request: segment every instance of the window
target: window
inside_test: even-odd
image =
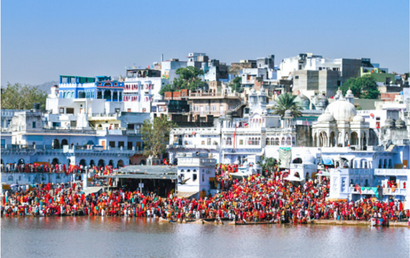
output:
[[[70,121],[70,126],[72,127],[76,127],[76,125],[77,121]]]
[[[64,114],[64,108],[62,106],[59,110],[60,115],[61,114]]]
[[[124,141],[119,141],[118,144],[119,149],[120,147],[124,147]]]
[[[201,141],[201,145],[205,145],[205,141]]]
[[[127,144],[128,150],[132,150],[133,144],[133,142],[128,142],[128,146]]]
[[[74,114],[74,108],[66,108],[66,113],[69,114]]]
[[[243,145],[243,139],[240,139],[239,141],[239,145]]]
[[[226,140],[226,145],[232,145],[232,141],[231,137],[228,137]]]
[[[337,86],[341,86],[341,81],[339,79],[337,82]]]
[[[128,124],[127,127],[128,130],[134,130],[134,124]]]
[[[196,181],[197,179],[197,174],[193,174],[193,181]]]
[[[115,148],[115,141],[111,141],[110,140],[109,145],[111,148]]]
[[[34,120],[32,123],[32,128],[36,128],[36,122]]]
[[[295,79],[299,79],[299,76],[295,76]]]
[[[208,138],[207,141],[207,145],[211,145],[211,138]]]

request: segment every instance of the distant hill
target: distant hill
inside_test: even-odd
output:
[[[52,93],[50,91],[51,86],[55,85],[59,85],[59,82],[55,81],[49,81],[51,82],[47,82],[42,84],[37,85],[40,87],[38,88],[44,91],[48,94]]]

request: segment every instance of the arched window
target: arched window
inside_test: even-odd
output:
[[[287,145],[291,145],[291,138],[289,137],[287,137],[286,145],[287,143]]]
[[[270,138],[266,138],[266,145],[271,145]]]
[[[285,137],[282,137],[281,144],[281,145],[285,145]]]
[[[123,160],[120,159],[117,163],[117,168],[121,168],[124,167]]]
[[[275,139],[275,144],[273,144],[278,146],[279,144],[279,138],[277,136]]]
[[[61,142],[61,146],[69,145],[68,140],[67,139],[63,139]]]
[[[378,168],[382,168],[382,159],[379,159],[379,164]]]

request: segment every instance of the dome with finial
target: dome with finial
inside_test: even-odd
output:
[[[363,117],[360,115],[356,115],[355,117],[354,115],[353,122],[364,122],[365,121]]]
[[[405,126],[405,122],[401,119],[399,118],[396,122],[396,127],[399,128],[404,128]]]
[[[309,110],[310,105],[310,101],[309,98],[302,93],[295,98],[295,102],[299,103],[300,106],[305,110]]]
[[[318,122],[331,122],[335,121],[334,117],[329,112],[325,111],[323,114],[318,117]]]
[[[332,114],[335,119],[339,122],[350,122],[356,114],[356,109],[353,104],[347,101],[343,98],[344,99],[338,99],[338,100],[331,103],[326,109],[330,114]]]
[[[324,96],[322,95],[321,94],[318,98],[317,104],[315,106],[317,110],[325,110],[329,103],[328,99]]]
[[[385,120],[385,127],[391,128],[394,127],[394,123],[395,123],[393,119],[389,118]]]

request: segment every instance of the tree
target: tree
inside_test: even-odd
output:
[[[7,87],[1,88],[1,109],[18,109],[20,110],[25,109],[29,109],[33,108],[33,103],[40,103],[42,111],[45,109],[45,104],[47,96],[46,92],[40,90],[38,86],[22,85],[18,83],[13,84],[7,83]]]
[[[242,77],[240,76],[238,76],[234,78],[229,85],[232,89],[232,91],[235,91],[240,93],[243,92],[244,89],[241,83],[242,79]]]
[[[176,70],[176,74],[180,76],[179,77],[174,79],[173,83],[165,86],[161,89],[159,93],[163,96],[165,92],[170,91],[178,91],[184,89],[193,90],[193,91],[203,87],[205,84],[198,76],[202,75],[205,73],[203,71],[195,67],[190,66],[186,68],[179,68]]]
[[[302,107],[295,100],[297,96],[289,93],[285,93],[280,95],[279,96],[276,100],[275,106],[273,107],[274,113],[279,115],[283,118],[286,110],[290,110],[294,118],[302,116],[302,114],[300,110],[302,110]]]
[[[346,94],[347,90],[351,89],[352,92],[355,97],[363,99],[376,99],[379,97],[380,93],[377,87],[377,85],[374,79],[369,75],[365,76],[364,76],[356,78],[349,78],[343,85],[340,89],[342,90],[344,96]]]
[[[257,164],[261,167],[262,171],[262,173],[266,176],[270,175],[273,171],[274,172],[279,164],[276,159],[271,157],[267,158],[264,157],[266,156],[262,156],[260,161],[257,162]],[[267,170],[267,174],[266,172]]]
[[[153,121],[148,119],[144,121],[141,132],[142,136],[142,140],[144,141],[144,154],[148,156],[153,155],[151,156],[157,157],[166,151],[166,146],[169,141],[169,134],[172,128],[176,128],[178,126],[173,122],[168,120],[167,116],[160,117],[156,117]]]

